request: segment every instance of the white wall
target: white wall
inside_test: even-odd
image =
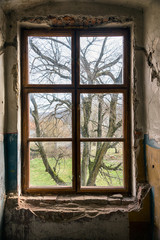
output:
[[[146,134],[148,135],[148,139],[146,142],[146,156],[147,160],[148,180],[152,187],[152,192],[153,196],[152,203],[153,208],[152,209],[152,215],[154,219],[154,223],[159,232],[157,238],[160,239],[160,1],[153,1],[153,3],[146,9],[145,14],[145,53],[146,57],[145,66],[145,93],[146,125]]]
[[[5,173],[4,154],[4,102],[5,104],[4,99],[5,94],[4,89],[5,91],[4,84],[4,48],[3,48],[5,40],[5,17],[3,12],[1,8],[0,9],[0,240],[2,236],[2,221],[4,209],[5,195]]]
[[[160,143],[160,1],[156,1],[150,5],[146,10],[145,15],[145,46],[149,59],[150,60],[146,59],[145,74],[146,106],[147,126],[146,133],[148,133],[150,139],[153,139]],[[149,61],[154,65],[152,66],[153,65],[148,66],[148,61]],[[153,76],[151,75],[155,75],[158,74],[158,78]]]

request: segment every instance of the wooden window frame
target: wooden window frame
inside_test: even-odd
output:
[[[41,29],[22,29],[21,36],[21,51],[22,81],[22,189],[23,193],[37,193],[41,194],[54,193],[118,193],[128,194],[131,193],[131,131],[130,100],[130,28],[102,28],[100,29],[57,29],[53,30]],[[116,141],[124,143],[124,165],[123,169],[124,177],[124,187],[80,187],[80,142],[84,139],[80,139],[80,108],[78,107],[80,103],[80,93],[122,93],[124,97],[123,100],[124,134],[124,138],[118,138],[86,139],[85,137],[85,141]],[[118,85],[114,84],[110,85],[80,85],[80,71],[79,66],[80,56],[79,52],[80,44],[79,40],[81,36],[124,36],[124,50],[123,74],[123,83]],[[29,79],[28,72],[28,36],[65,36],[71,35],[72,39],[72,85],[29,84],[28,79]],[[29,187],[29,142],[38,141],[47,141],[72,141],[72,152],[73,156],[72,165],[73,176],[72,187]],[[53,92],[68,92],[72,93],[73,108],[72,115],[72,138],[59,139],[53,138],[29,138],[29,93],[51,93]]]

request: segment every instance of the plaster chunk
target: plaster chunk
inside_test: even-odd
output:
[[[108,200],[110,205],[121,205],[121,199],[117,198],[109,198]]]
[[[123,195],[121,194],[113,194],[115,195],[111,195],[110,198],[113,198],[118,199],[116,198],[121,199],[123,198]]]

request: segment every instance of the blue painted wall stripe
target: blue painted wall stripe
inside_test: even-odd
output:
[[[13,133],[8,134],[4,134],[5,154],[6,172],[6,192],[13,192],[17,191],[17,133]]]
[[[148,134],[145,134],[144,137],[145,144],[149,145],[151,147],[158,149],[160,149],[160,144],[159,144],[153,139],[149,139],[149,138]]]

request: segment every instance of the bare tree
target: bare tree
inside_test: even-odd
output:
[[[118,41],[111,37],[86,37],[81,39],[80,60],[80,78],[81,84],[122,84],[122,63],[123,59],[122,52],[122,42],[120,38]],[[30,65],[30,83],[71,84],[71,37],[29,37]],[[121,137],[122,133],[122,94],[112,93],[92,93],[90,94],[81,94],[81,136],[85,138],[94,137],[103,138],[101,137],[111,138],[116,136]],[[113,185],[112,181],[115,177],[121,185],[122,180],[119,174],[122,170],[122,161],[106,161],[106,154],[108,150],[117,146],[117,142],[97,142],[95,148],[94,155],[92,152],[92,146],[91,142],[84,142],[81,155],[81,182],[82,186],[92,186],[96,185],[96,180],[98,175],[104,179],[108,185]],[[32,105],[30,112],[35,124],[35,135],[38,137],[48,134],[47,122],[51,127],[49,133],[54,137],[61,136],[61,131],[57,133],[53,133],[53,129],[59,129],[58,122],[62,121],[61,127],[63,133],[66,122],[71,126],[71,120],[69,116],[71,116],[72,106],[71,98],[66,98],[53,94],[43,94],[42,98],[39,103],[32,93],[30,98]],[[41,143],[38,143],[38,150],[45,166],[46,170],[58,185],[66,184],[58,175],[57,170],[57,165],[50,167],[45,151]],[[40,102],[44,101],[43,106],[43,114]],[[115,170],[116,176],[110,173]]]

